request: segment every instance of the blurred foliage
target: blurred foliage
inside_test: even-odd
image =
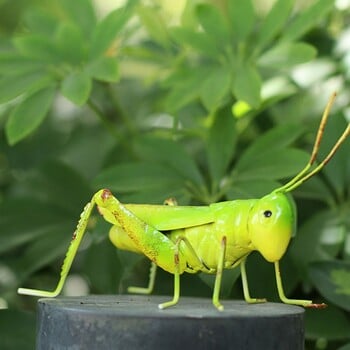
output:
[[[1,0],[0,8],[0,301],[7,309],[0,312],[0,337],[6,349],[32,349],[34,345],[33,314],[36,299],[16,295],[17,286],[27,286],[48,289],[57,283],[61,263],[82,208],[96,190],[108,186],[122,202],[159,203],[174,195],[180,204],[206,204],[218,201],[260,197],[295,175],[306,163],[322,111],[331,92],[337,90],[339,94],[321,148],[319,158],[325,155],[349,121],[350,36],[349,23],[350,9],[330,0],[315,0],[299,7],[294,0],[276,0],[271,8],[263,7],[264,1],[184,1],[182,10],[163,7],[160,1],[128,1],[126,5],[101,16],[91,0],[19,1]],[[323,172],[294,191],[299,215],[298,232],[282,262],[283,279],[289,296],[328,302],[328,310],[306,310],[306,349],[348,349],[350,345],[350,144],[348,140]],[[72,274],[92,293],[124,293],[129,284],[145,284],[149,272],[144,258],[114,249],[107,239],[108,225],[96,214],[92,219],[86,237],[72,268]],[[247,266],[252,293],[277,301],[272,267],[253,252]],[[183,276],[181,295],[211,296],[212,276]],[[222,295],[227,298],[242,298],[238,270],[225,271]],[[167,273],[159,272],[154,293],[172,294],[172,280]],[[68,279],[65,293],[72,293],[71,283]]]

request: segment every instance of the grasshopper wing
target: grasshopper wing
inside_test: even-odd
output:
[[[151,225],[160,231],[165,231],[179,229],[201,225],[211,223],[215,221],[213,210],[208,206],[177,206],[155,205],[131,204],[127,204],[124,206],[143,221]]]

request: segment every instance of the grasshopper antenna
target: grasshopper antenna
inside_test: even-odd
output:
[[[330,160],[334,155],[342,144],[350,134],[350,123],[347,127],[332,148],[328,154],[312,171],[308,172],[314,163],[316,159],[327,122],[329,117],[330,111],[334,103],[336,97],[336,93],[333,93],[330,98],[327,104],[322,117],[314,144],[310,159],[305,168],[286,184],[283,186],[275,190],[275,192],[289,192],[293,190],[299,186],[321,170]]]

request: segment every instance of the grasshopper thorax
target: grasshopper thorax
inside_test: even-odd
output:
[[[287,248],[291,238],[295,231],[296,223],[296,214],[294,204],[286,194],[279,192],[274,192],[261,198],[254,204],[250,212],[248,222],[248,229],[253,247],[260,252],[267,261],[272,262],[280,260]]]

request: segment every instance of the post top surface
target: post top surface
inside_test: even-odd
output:
[[[79,297],[60,297],[51,299],[47,298],[39,299],[39,306],[45,306],[54,310],[90,313],[95,314],[105,314],[114,315],[120,317],[179,318],[197,318],[201,319],[206,318],[257,318],[261,317],[266,318],[278,318],[298,316],[304,313],[304,309],[298,306],[282,304],[283,303],[270,303],[248,304],[244,301],[240,300],[222,300],[225,310],[220,313],[213,305],[211,299],[203,298],[199,298],[181,297],[177,305],[163,310],[158,309],[158,304],[162,303],[169,300],[170,296],[150,296],[128,295],[91,295]]]

